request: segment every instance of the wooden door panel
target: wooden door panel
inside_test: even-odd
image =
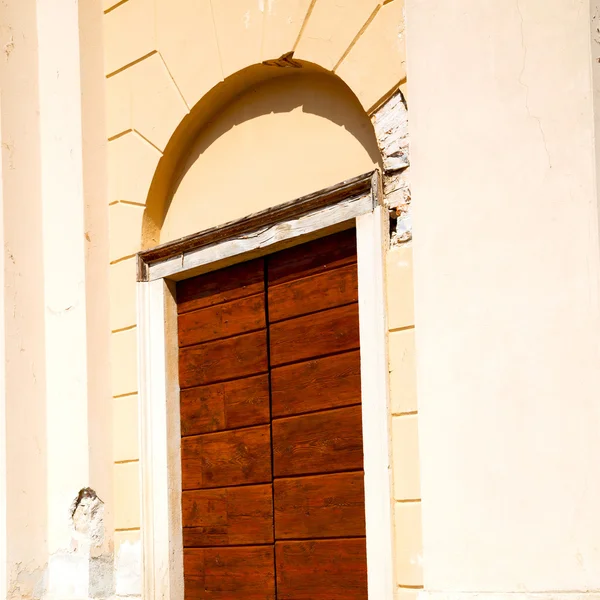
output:
[[[229,545],[267,544],[273,542],[273,509],[271,484],[255,486],[246,486],[206,490],[184,491],[182,498],[183,532],[183,542],[185,547],[199,547]]]
[[[348,470],[360,470],[363,466],[362,427],[361,405],[346,408],[331,410],[318,413],[276,420],[272,421],[273,437],[273,464],[274,476],[283,477],[306,474],[327,473]]]
[[[278,479],[274,483],[275,525],[276,540],[337,537],[365,536],[364,492],[364,472],[342,473],[286,479]]]
[[[271,438],[269,425],[250,428],[182,438],[181,448],[182,458],[182,482],[184,490],[223,487],[246,484],[266,483],[271,481]]]
[[[271,366],[275,366],[312,359],[321,356],[359,348],[358,303],[352,304],[270,325],[270,348]]]
[[[366,539],[358,539],[276,542],[277,599],[283,600],[367,600]]]
[[[355,230],[351,229],[279,252],[267,258],[268,286],[280,284],[303,277],[307,277],[312,275],[356,262],[356,235]]]
[[[182,473],[182,506],[184,553],[185,600],[367,600],[364,502],[356,244],[355,230],[349,230],[259,259],[177,283]]]
[[[242,298],[202,309],[181,314],[178,318],[179,346],[182,347],[218,339],[229,337],[266,328],[265,307],[264,293],[258,295]]]
[[[267,374],[242,379],[182,390],[180,396],[181,432],[183,436],[193,435],[268,423],[270,419],[269,396],[269,379]]]
[[[269,319],[271,323],[358,301],[358,291],[357,270],[356,263],[338,269],[325,271],[311,277],[294,280],[284,284],[270,287],[268,292],[269,312]]]
[[[271,376],[272,400],[272,417],[283,417],[361,403],[360,354],[358,350],[316,359],[272,369]]]
[[[177,283],[177,302],[179,314],[260,293],[264,292],[264,259],[257,259],[199,276]]]
[[[185,600],[275,600],[274,550],[272,545],[266,546],[226,548],[191,548],[184,551]]]
[[[180,349],[179,358],[179,376],[181,389],[187,388],[268,372],[266,330]]]

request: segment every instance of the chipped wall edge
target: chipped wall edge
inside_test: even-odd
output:
[[[382,158],[383,170],[383,186],[384,202],[389,211],[393,226],[391,233],[391,245],[398,245],[408,242],[412,239],[411,197],[410,178],[408,114],[407,104],[402,92],[398,90],[373,114],[372,120]]]

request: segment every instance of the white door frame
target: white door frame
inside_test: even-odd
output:
[[[301,199],[139,254],[138,290],[139,405],[142,508],[143,596],[146,600],[184,600],[181,496],[181,470],[178,368],[177,316],[174,282],[266,254],[350,227],[356,226],[358,273],[362,409],[364,460],[368,596],[370,600],[393,600],[393,539],[387,334],[384,264],[389,232],[387,212],[383,206],[379,172],[375,171]]]

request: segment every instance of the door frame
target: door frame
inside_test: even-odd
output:
[[[203,273],[219,269],[352,227],[356,227],[357,247],[362,410],[368,591],[369,600],[394,600],[391,462],[391,420],[389,406],[389,383],[385,281],[385,254],[389,245],[389,216],[382,202],[380,171],[373,171],[332,187],[244,218],[138,253],[137,310],[142,539],[143,598],[150,600],[184,600],[183,553],[181,502],[182,497],[179,405],[176,282]]]

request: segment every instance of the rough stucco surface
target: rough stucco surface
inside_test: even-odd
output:
[[[410,176],[408,112],[405,99],[401,91],[397,91],[373,114],[372,119],[381,154],[383,166],[383,187],[384,201],[395,221],[395,225],[391,241],[393,245],[410,241],[412,237],[412,230]]]

